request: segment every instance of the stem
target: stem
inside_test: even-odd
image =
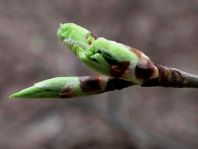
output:
[[[155,79],[146,81],[141,85],[144,87],[160,86],[167,87],[184,88],[198,88],[198,75],[191,74],[180,70],[178,69],[168,67],[160,65],[156,65],[156,66],[158,69],[159,73],[159,77]]]

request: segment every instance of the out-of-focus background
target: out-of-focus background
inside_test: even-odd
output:
[[[121,42],[143,50],[156,63],[174,67],[193,73],[198,73],[198,0],[154,0],[150,1],[142,0],[105,0],[101,1],[93,0],[21,0],[0,0],[0,113],[0,149],[37,149],[138,149],[191,148],[198,148],[198,89],[183,89],[163,88],[159,87],[153,88],[143,88],[135,86],[122,90],[95,96],[69,99],[33,100],[12,100],[8,98],[10,94],[31,85],[36,82],[57,76],[87,75],[95,73],[86,67],[74,56],[69,51],[57,38],[56,32],[60,22],[74,22],[85,27],[97,35]]]

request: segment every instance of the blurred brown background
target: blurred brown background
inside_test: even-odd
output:
[[[88,69],[60,43],[56,36],[56,32],[60,22],[74,22],[90,30],[97,35],[121,42],[143,50],[156,63],[174,67],[193,73],[198,73],[198,0],[153,0],[149,1],[143,0],[68,0],[0,0],[0,86],[0,149],[94,149],[146,149],[181,148],[198,148],[198,89],[151,88],[131,87],[121,91],[116,91],[111,93],[88,97],[68,99],[36,100],[9,100],[8,95],[30,85],[35,82],[57,76],[86,75],[94,73]]]

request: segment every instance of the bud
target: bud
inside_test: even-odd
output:
[[[82,27],[74,24],[67,23],[61,24],[57,34],[62,41],[70,48],[72,52],[78,56],[81,61],[85,63],[89,67],[94,70],[104,75],[105,75],[130,81],[137,84],[141,84],[149,79],[153,79],[158,77],[158,70],[151,60],[144,53],[139,50],[114,41],[109,40],[104,38],[95,38],[92,33]]]

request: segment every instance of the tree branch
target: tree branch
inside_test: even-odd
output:
[[[141,86],[143,87],[147,87],[160,86],[167,87],[184,88],[198,88],[198,75],[191,74],[180,70],[178,69],[168,67],[160,65],[156,65],[156,68],[157,66],[159,72],[159,76],[158,78],[149,80],[144,82]]]

